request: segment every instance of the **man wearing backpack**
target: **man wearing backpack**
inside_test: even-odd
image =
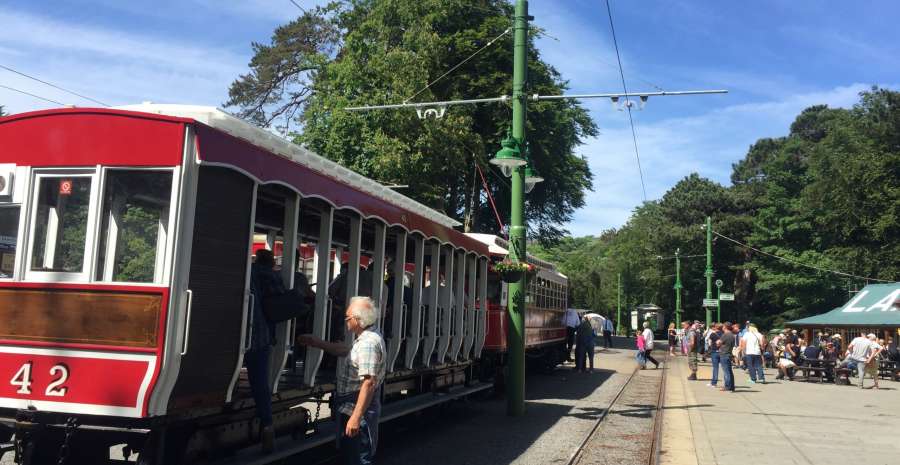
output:
[[[698,366],[698,354],[703,346],[702,336],[698,327],[700,322],[694,321],[692,325],[686,321],[682,323],[684,336],[687,342],[688,356],[688,365],[691,372],[687,379],[690,380],[697,380],[696,374]]]

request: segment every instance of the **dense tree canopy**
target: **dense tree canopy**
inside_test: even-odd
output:
[[[504,33],[511,25],[512,6],[503,0],[351,0],[310,11],[293,22],[277,29],[269,45],[254,44],[255,55],[250,64],[251,71],[231,84],[229,104],[239,115],[266,126],[281,121],[295,122],[294,141],[376,180],[410,186],[402,192],[465,223],[467,231],[497,232],[499,228],[486,197],[476,165],[483,173],[504,223],[509,217],[509,182],[487,162],[497,150],[510,122],[511,106],[502,103],[452,106],[441,119],[419,119],[414,109],[346,112],[346,106],[496,97],[511,94],[512,36]],[[572,102],[530,103],[526,122],[532,164],[546,180],[528,195],[527,213],[532,220],[532,236],[546,242],[560,238],[574,210],[584,205],[584,191],[591,188],[591,175],[586,161],[572,153],[584,137],[596,135],[597,127],[582,107]],[[527,93],[560,94],[566,89],[566,80],[543,60],[531,41]],[[477,51],[474,57],[423,91],[419,91]],[[491,39],[503,36],[489,47]]]
[[[638,303],[654,302],[671,311],[674,307],[674,251],[680,247],[682,255],[683,306],[687,318],[705,319],[700,300],[705,296],[705,232],[700,226],[710,214],[717,237],[713,245],[714,275],[724,281],[723,292],[735,291],[737,301],[723,304],[722,319],[754,319],[765,325],[778,325],[795,318],[828,311],[846,301],[849,291],[864,286],[867,280],[814,269],[839,271],[863,277],[900,281],[900,168],[900,93],[876,88],[861,94],[860,102],[851,109],[832,109],[825,106],[813,106],[799,114],[786,137],[759,139],[742,159],[733,165],[732,186],[725,187],[694,174],[682,179],[659,200],[638,207],[626,225],[596,237],[569,239],[550,249],[531,249],[559,263],[572,281],[573,305],[614,313],[616,302],[616,274],[621,274],[624,310]],[[760,251],[788,259],[783,261],[752,250],[728,239],[749,245]],[[581,289],[593,286],[600,290]]]

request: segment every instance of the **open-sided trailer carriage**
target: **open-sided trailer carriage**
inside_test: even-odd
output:
[[[347,336],[331,329],[335,309],[326,288],[343,255],[347,251],[345,300],[357,292],[360,276],[370,276],[375,302],[384,302],[384,267],[392,267],[395,277],[412,268],[411,290],[398,278],[381,319],[388,352],[388,375],[384,390],[386,410],[396,404],[393,415],[435,402],[435,391],[470,392],[481,388],[473,373],[486,339],[486,295],[489,253],[486,245],[453,229],[457,222],[336,164],[212,108],[150,104],[120,109],[57,109],[0,118],[0,234],[15,237],[0,284],[0,443],[15,438],[18,461],[29,463],[55,462],[61,455],[75,463],[99,463],[108,456],[111,445],[124,444],[126,453],[137,452],[142,463],[192,463],[248,447],[258,441],[258,426],[242,359],[251,342],[249,278],[254,235],[263,233],[281,243],[284,252],[312,246],[317,260],[310,281],[317,284],[311,328],[296,320],[278,324],[270,362],[275,426],[282,445],[309,435],[318,409],[303,407],[333,390],[335,362],[318,349],[291,351],[295,334],[304,330],[325,338]],[[292,287],[297,253],[284,253],[281,259],[284,282]],[[360,273],[361,256],[377,272]],[[442,281],[436,293],[426,285]]]

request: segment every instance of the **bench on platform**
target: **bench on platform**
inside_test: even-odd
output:
[[[900,365],[898,362],[890,360],[880,360],[879,362],[878,377],[883,378],[887,377],[895,381],[900,381]]]
[[[813,376],[819,383],[823,382],[827,374],[831,373],[834,369],[834,362],[822,360],[816,360],[802,359],[796,368],[803,372],[804,381],[809,382]]]

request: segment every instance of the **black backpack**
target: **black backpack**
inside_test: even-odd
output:
[[[694,330],[693,333],[693,341],[695,350],[700,354],[705,354],[705,349],[702,334],[698,331]]]

